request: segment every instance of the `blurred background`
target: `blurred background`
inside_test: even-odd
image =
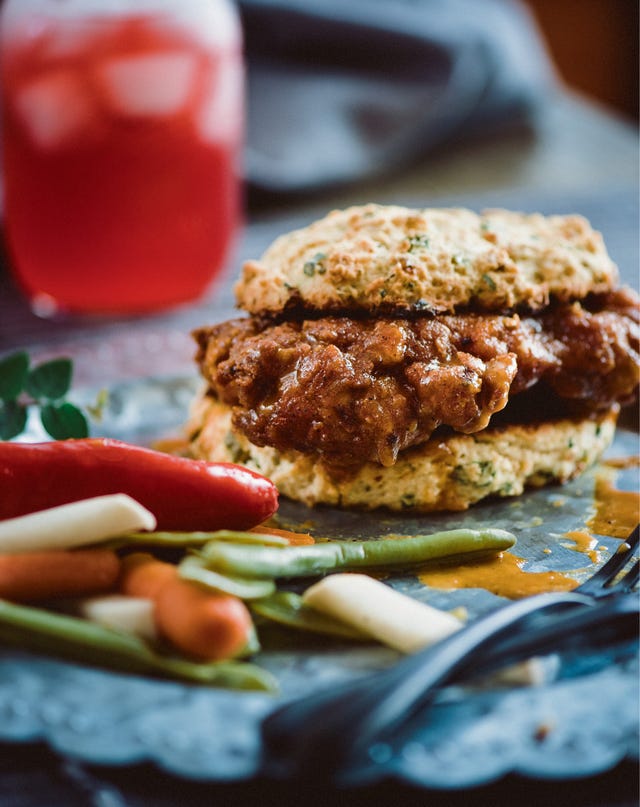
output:
[[[616,111],[630,120],[638,121],[638,16],[639,4],[633,0],[525,0],[543,34],[553,61],[561,77],[572,88]]]
[[[633,0],[350,0],[230,0],[240,13],[248,68],[246,153],[244,165],[251,207],[282,203],[286,194],[305,194],[395,172],[434,152],[435,148],[489,138],[499,141],[506,131],[529,129],[533,133],[545,127],[540,118],[560,90],[578,94],[601,107],[603,112],[638,126],[638,3]],[[84,4],[75,0],[25,0],[25,5],[38,11],[67,6],[88,10],[102,1]],[[179,0],[144,1],[137,9],[180,6]],[[127,14],[136,13],[135,0],[125,0],[120,6]],[[10,0],[0,0],[1,10]]]
[[[508,152],[508,137],[540,139],[548,115],[559,95],[580,96],[601,108],[603,113],[636,127],[638,118],[638,4],[631,0],[470,0],[397,0],[393,3],[356,0],[345,6],[333,2],[240,0],[249,70],[248,139],[247,169],[251,203],[280,202],[282,194],[309,191],[397,171],[431,154],[436,165],[444,152],[463,151],[475,142],[503,143]],[[494,184],[504,183],[503,166],[495,171]],[[518,176],[522,167],[513,166],[512,177]],[[491,176],[482,176],[481,184],[491,183]],[[461,163],[460,174],[469,168]]]

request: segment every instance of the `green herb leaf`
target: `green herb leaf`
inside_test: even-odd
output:
[[[19,351],[3,358],[0,362],[0,399],[7,401],[11,401],[15,400],[24,388],[27,380],[29,364],[29,358],[27,353],[23,351]]]
[[[409,246],[408,251],[412,252],[416,249],[425,249],[429,247],[430,240],[427,235],[420,234],[408,237]]]
[[[5,440],[9,440],[17,436],[24,430],[27,420],[27,411],[26,407],[13,400],[4,402],[0,401],[0,439]]]
[[[65,402],[60,404],[49,404],[42,406],[40,415],[43,426],[49,435],[58,440],[62,440],[70,438],[82,438],[87,437],[89,432],[87,420],[83,413],[71,403]]]
[[[326,254],[321,252],[317,252],[310,261],[305,262],[303,266],[303,272],[306,276],[311,277],[315,276],[316,270],[320,274],[325,274],[326,270],[322,263],[326,258]]]
[[[488,286],[491,291],[495,291],[497,287],[495,282],[489,274],[486,273],[482,275],[483,282]]]
[[[27,351],[19,351],[0,359],[0,440],[11,440],[23,432],[27,426],[29,406],[39,411],[41,421],[48,434],[55,439],[80,438],[87,437],[89,433],[87,417],[83,411],[66,400],[66,395],[71,386],[73,363],[69,357],[53,359],[32,367]],[[104,389],[98,395],[95,405],[86,407],[87,414],[99,419],[107,402],[107,393]]]
[[[60,358],[43,363],[32,369],[28,376],[26,387],[27,392],[37,400],[42,399],[53,401],[61,399],[68,392],[71,385],[72,369],[72,361],[67,358]]]

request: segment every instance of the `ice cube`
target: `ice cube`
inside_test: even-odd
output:
[[[201,137],[208,142],[217,143],[227,143],[235,140],[240,136],[243,122],[243,86],[244,78],[242,64],[238,56],[232,53],[221,56],[217,73],[205,98],[198,119],[198,127]]]
[[[92,41],[85,26],[70,24],[64,25],[50,26],[45,35],[43,46],[43,53],[46,58],[55,59],[67,58],[81,55],[91,49]]]
[[[15,106],[35,144],[46,149],[53,149],[64,144],[81,133],[90,126],[95,116],[91,97],[83,85],[81,78],[69,70],[60,69],[32,81],[19,89],[15,99]]]
[[[97,68],[97,77],[106,94],[111,109],[120,114],[132,116],[169,116],[180,112],[188,101],[193,88],[197,67],[196,57],[186,52],[165,52],[160,54],[148,54],[114,58],[104,62]]]

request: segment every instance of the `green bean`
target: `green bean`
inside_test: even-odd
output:
[[[18,605],[0,599],[0,641],[22,648],[69,658],[92,665],[105,666],[135,673],[159,675],[212,686],[237,689],[273,691],[277,690],[277,685],[272,675],[256,665],[238,661],[199,663],[157,652],[136,636],[107,628],[87,620],[30,606]]]
[[[196,556],[190,556],[181,561],[178,567],[178,573],[180,577],[202,584],[208,588],[227,593],[244,600],[251,600],[268,596],[275,591],[275,583],[270,579],[249,578],[223,574],[206,568],[203,560]]]
[[[279,591],[268,597],[250,602],[251,611],[267,619],[294,629],[361,641],[372,641],[370,636],[365,635],[348,625],[321,613],[304,604],[302,597],[292,592]]]
[[[231,541],[235,543],[244,543],[278,547],[288,546],[289,542],[282,536],[240,531],[224,530],[209,532],[198,531],[192,532],[170,532],[166,531],[150,532],[133,532],[114,540],[120,546],[129,544],[174,547],[200,546],[213,540],[220,541]]]
[[[290,545],[288,540],[282,536],[274,534],[268,534],[227,530],[218,530],[214,535],[213,540],[226,541],[236,543],[242,543],[278,547],[286,547]]]
[[[385,567],[407,567],[453,556],[474,556],[499,552],[509,548],[515,544],[515,537],[510,533],[496,529],[475,530],[459,529],[424,535],[407,536],[363,541],[333,541],[311,545],[291,546],[277,549],[263,546],[243,546],[215,541],[205,545],[200,552],[208,567],[218,572],[246,577],[269,578],[275,579],[319,575],[329,571]]]

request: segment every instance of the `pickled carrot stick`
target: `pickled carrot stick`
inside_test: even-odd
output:
[[[247,608],[241,600],[231,595],[208,591],[193,583],[179,578],[177,568],[171,564],[156,560],[153,556],[139,553],[125,559],[123,572],[120,585],[122,592],[131,596],[147,597],[155,601],[154,616],[159,632],[184,653],[197,659],[211,661],[226,659],[237,655],[248,645],[253,629],[251,617]]]
[[[54,550],[22,554],[0,555],[0,598],[18,602],[25,602],[43,599],[94,594],[109,591],[116,586],[120,572],[120,560],[114,552],[105,549],[71,550]]]
[[[180,578],[176,578],[163,587],[156,600],[155,614],[159,628],[173,644],[186,654],[202,660],[212,661],[230,658],[238,654],[247,646],[252,628],[252,620],[246,607],[240,599],[230,595],[208,591]]]
[[[177,576],[177,568],[172,564],[160,561],[147,553],[135,553],[123,559],[123,571],[120,582],[120,589],[123,594],[134,597],[140,597],[155,600],[162,587]]]

